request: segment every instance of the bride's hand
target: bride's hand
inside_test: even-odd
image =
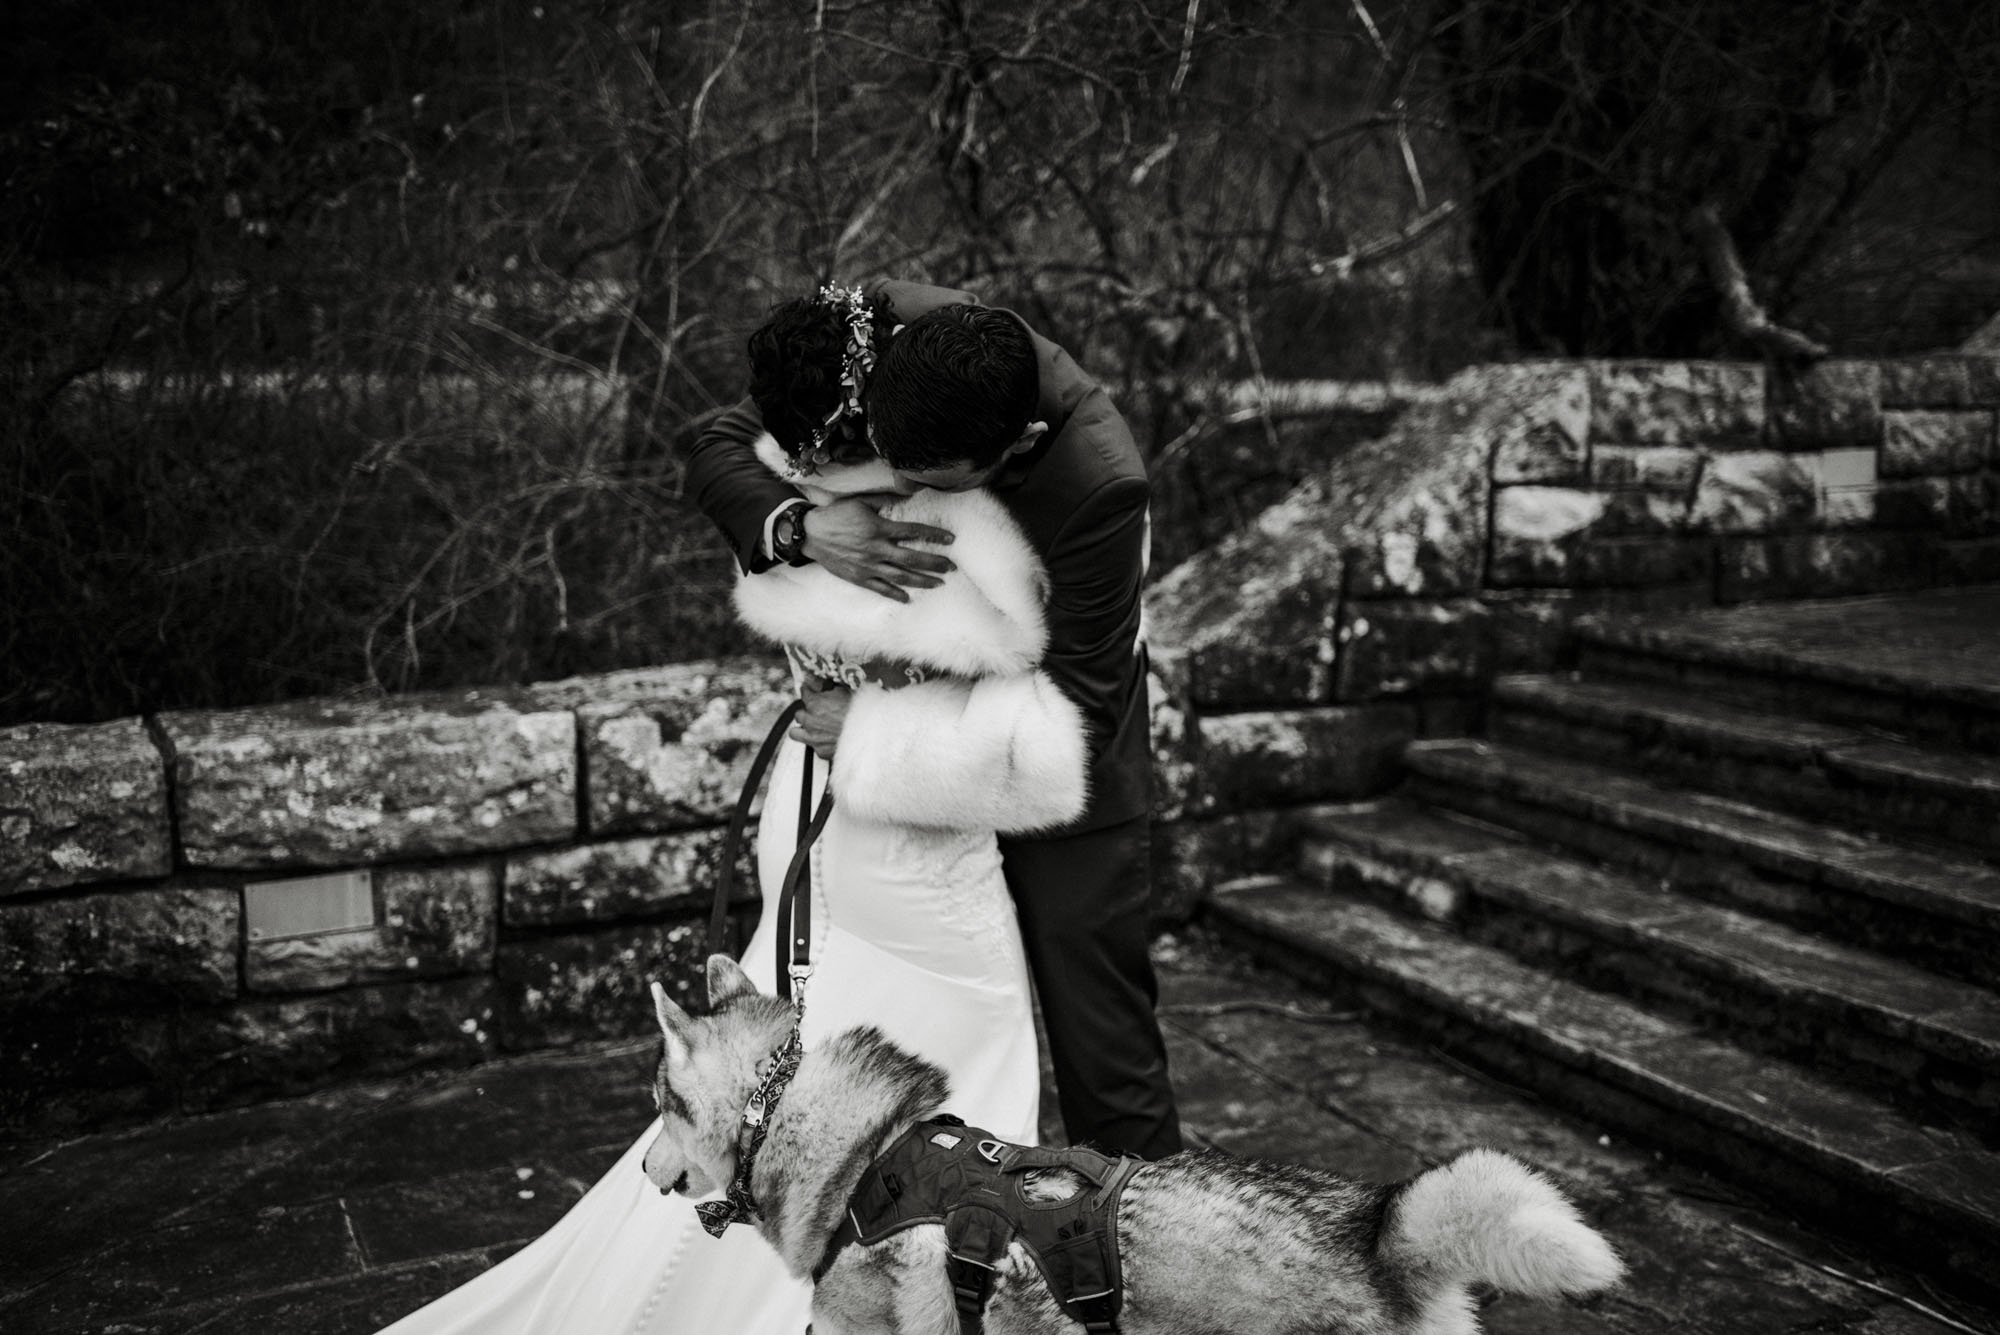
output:
[[[852,692],[844,686],[816,677],[808,676],[802,680],[800,687],[802,707],[788,733],[791,738],[805,742],[824,760],[832,761],[852,697]]]
[[[933,588],[942,582],[940,577],[954,569],[953,563],[941,555],[914,549],[903,544],[920,541],[939,545],[951,543],[953,535],[946,529],[882,518],[876,504],[857,497],[846,497],[808,511],[804,520],[803,555],[842,579],[899,602],[908,602],[907,588]]]

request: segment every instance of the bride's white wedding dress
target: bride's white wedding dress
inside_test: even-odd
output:
[[[1036,668],[1044,646],[1042,567],[1004,509],[983,493],[924,493],[895,502],[888,514],[953,530],[956,572],[903,605],[843,583],[817,567],[779,568],[741,581],[737,606],[750,626],[785,645],[797,669],[846,681],[857,688],[833,763],[834,811],[812,853],[814,973],[806,989],[805,1044],[868,1023],[946,1069],[951,1083],[948,1110],[1007,1139],[1033,1141],[1037,1122],[1038,1068],[1027,968],[993,832],[1057,825],[1083,808],[1084,743],[1081,716]],[[720,1240],[704,1234],[688,1199],[659,1194],[640,1169],[655,1123],[550,1231],[496,1266],[391,1327],[383,1335],[801,1335],[809,1323],[810,1283],[792,1276],[752,1226],[732,1226]],[[773,767],[757,847],[766,911],[743,958],[751,977],[768,992],[774,985],[773,899],[793,850],[804,747],[788,741]],[[887,475],[867,464],[808,479],[808,494],[878,490]],[[759,452],[774,469],[785,462],[767,438]],[[827,781],[827,765],[814,765],[816,790]]]

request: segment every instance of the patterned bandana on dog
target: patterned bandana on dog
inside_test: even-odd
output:
[[[695,1208],[702,1226],[713,1237],[720,1238],[731,1223],[748,1223],[762,1216],[749,1187],[755,1158],[765,1139],[771,1119],[802,1058],[802,1039],[796,1023],[784,1044],[773,1053],[773,1067],[746,1103],[741,1125],[747,1142],[740,1151],[738,1169],[722,1200],[699,1203]]]

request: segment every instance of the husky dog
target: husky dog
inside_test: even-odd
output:
[[[1125,1296],[1118,1326],[1128,1335],[1229,1331],[1241,1335],[1471,1335],[1479,1330],[1472,1290],[1480,1284],[1540,1298],[1588,1294],[1614,1284],[1624,1268],[1608,1244],[1545,1179],[1504,1153],[1476,1149],[1398,1184],[1368,1185],[1322,1171],[1198,1151],[1142,1165],[1131,1176],[1117,1217]],[[936,1111],[948,1093],[944,1073],[868,1028],[846,1030],[806,1052],[766,1123],[749,1178],[760,1231],[801,1278],[813,1274],[866,1167],[913,1124]],[[711,1014],[691,1017],[653,986],[665,1048],[654,1086],[663,1127],[644,1155],[644,1172],[661,1191],[704,1197],[727,1186],[737,1172],[742,1114],[796,1023],[789,1003],[760,993],[733,960],[717,954],[706,965]],[[920,1223],[869,1246],[848,1245],[818,1281],[812,1309],[816,1335],[958,1335],[943,1226]],[[992,1335],[1057,1335],[1078,1330],[1052,1299],[1032,1258],[1017,1239],[1001,1265],[984,1320]],[[1033,1189],[1042,1199],[1065,1199],[1087,1184],[1067,1170],[1047,1170]]]

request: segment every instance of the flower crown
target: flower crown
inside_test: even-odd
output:
[[[868,375],[872,372],[876,359],[872,314],[864,292],[859,286],[844,289],[830,283],[818,289],[816,301],[835,307],[848,328],[843,357],[840,400],[821,425],[814,430],[808,444],[793,461],[790,472],[795,478],[815,475],[833,459],[835,435],[845,433],[849,419],[858,419],[862,412],[862,397]]]

